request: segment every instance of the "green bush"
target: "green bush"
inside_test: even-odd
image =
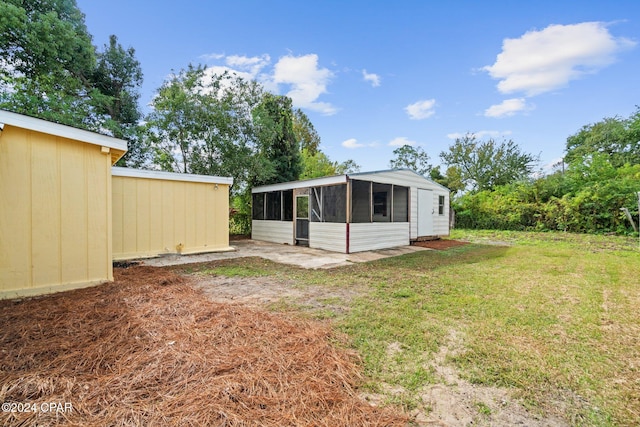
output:
[[[539,231],[556,230],[587,233],[605,233],[632,234],[633,228],[620,208],[626,207],[637,215],[637,193],[640,189],[640,165],[626,165],[615,169],[604,155],[594,155],[586,162],[572,166],[565,174],[558,173],[540,178],[531,182],[521,182],[498,187],[492,191],[487,190],[464,195],[455,202],[453,206],[456,212],[456,226],[460,228],[516,230],[535,230]]]

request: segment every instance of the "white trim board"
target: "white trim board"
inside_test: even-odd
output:
[[[150,179],[193,182],[233,185],[233,178],[225,177],[202,175],[169,172],[149,170],[140,170],[113,166],[112,169],[112,176],[130,177]]]
[[[3,110],[0,110],[0,123],[61,137],[110,148],[126,152],[127,150],[127,141],[89,131],[55,123],[41,119],[36,118]]]

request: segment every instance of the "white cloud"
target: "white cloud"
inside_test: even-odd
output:
[[[418,120],[425,119],[433,115],[435,112],[434,108],[436,103],[435,99],[427,99],[429,100],[424,100],[408,105],[405,109],[411,120]]]
[[[507,136],[512,134],[512,131],[508,130],[507,131],[485,130],[480,131],[476,132],[457,133],[453,133],[447,134],[447,138],[454,140],[458,138],[461,138],[468,134],[474,136],[479,139],[482,139],[486,137],[493,138],[502,137]]]
[[[268,91],[275,93],[281,93],[281,84],[288,90],[287,94],[292,100],[294,106],[320,112],[326,115],[333,115],[339,110],[329,103],[317,101],[321,94],[327,93],[327,87],[334,74],[328,69],[318,67],[318,56],[314,54],[299,56],[288,55],[280,58],[275,65],[271,67],[271,57],[267,54],[256,56],[209,54],[200,57],[224,63],[209,66],[204,73],[208,76],[228,72],[248,80],[256,80]]]
[[[522,92],[528,96],[532,96],[554,90],[567,85],[570,81],[581,77],[586,74],[593,73],[613,63],[618,52],[636,46],[635,42],[625,38],[612,36],[603,22],[586,22],[571,25],[551,25],[540,31],[529,31],[519,38],[504,40],[501,52],[493,65],[483,67],[492,77],[499,80],[498,89],[501,93]]]
[[[350,138],[342,142],[341,145],[346,148],[353,149],[365,147],[365,145],[357,142],[358,141],[354,138]]]
[[[318,97],[327,92],[326,88],[333,74],[328,68],[318,68],[318,57],[315,53],[296,57],[291,55],[285,56],[279,59],[274,68],[273,81],[277,85],[281,84],[290,85],[290,89],[286,95],[290,97],[296,106],[320,112],[326,115],[331,115],[336,113],[337,109],[329,103],[317,101]]]
[[[268,54],[262,54],[264,55],[251,57],[236,55],[227,56],[225,61],[228,66],[234,69],[238,69],[243,70],[247,72],[252,75],[257,76],[260,71],[270,63],[271,59]]]
[[[243,71],[229,67],[225,66],[210,66],[212,67],[207,67],[204,73],[206,77],[210,78],[215,75],[221,75],[225,72],[228,72],[239,77],[242,77],[243,79],[252,80],[256,79],[258,77],[252,73],[247,71]]]
[[[217,53],[213,53],[209,54],[204,54],[199,57],[205,60],[217,60],[221,59],[225,57],[225,54]]]
[[[398,147],[406,145],[413,146],[417,145],[417,143],[405,137],[397,137],[390,141],[388,145],[390,146],[394,146]]]
[[[561,170],[563,166],[564,161],[564,157],[556,157],[546,163],[546,164],[542,165],[541,169],[544,174],[548,174],[552,173],[557,170]]]
[[[364,80],[370,82],[373,87],[377,87],[381,85],[381,80],[380,76],[374,73],[367,73],[366,69],[363,69],[362,72]]]
[[[534,107],[527,104],[524,98],[511,98],[513,99],[508,99],[499,104],[493,105],[484,111],[484,116],[487,117],[499,118],[512,116],[519,112],[524,111],[530,111]]]

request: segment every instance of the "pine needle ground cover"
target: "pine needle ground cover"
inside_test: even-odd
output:
[[[406,425],[407,417],[390,408],[382,409],[370,405],[358,397],[356,387],[362,381],[357,356],[340,344],[342,338],[326,325],[316,321],[288,317],[282,314],[211,302],[182,277],[169,271],[150,267],[117,268],[115,283],[38,298],[0,302],[0,402],[24,405],[14,411],[0,412],[0,425],[62,425],[77,426],[100,425],[207,426],[298,426]]]

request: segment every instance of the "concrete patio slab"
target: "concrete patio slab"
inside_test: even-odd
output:
[[[246,257],[261,257],[275,262],[297,266],[310,269],[323,269],[337,267],[353,263],[366,262],[430,249],[414,246],[405,246],[387,249],[348,254],[336,253],[318,249],[252,240],[239,240],[230,242],[235,251],[189,255],[168,255],[155,258],[141,260],[142,264],[152,266],[163,266],[185,264]]]

